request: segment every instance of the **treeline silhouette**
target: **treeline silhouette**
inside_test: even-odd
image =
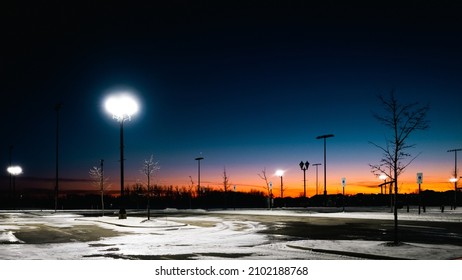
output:
[[[253,190],[246,192],[240,192],[219,190],[203,187],[199,191],[184,187],[164,186],[152,186],[149,192],[138,184],[125,188],[125,205],[127,209],[164,209],[168,208],[187,209],[220,209],[245,208],[318,207],[322,206],[333,207],[353,206],[357,207],[366,206],[390,206],[394,202],[389,194],[365,194],[345,195],[339,194],[327,195],[326,202],[323,195],[316,195],[308,198],[296,197],[275,198],[271,201],[263,191]],[[54,190],[30,189],[15,194],[5,191],[1,192],[0,209],[54,209]],[[426,189],[419,194],[399,194],[397,199],[398,207],[414,206],[419,205],[419,200],[421,206],[443,206],[452,207],[456,198],[458,206],[462,204],[462,195],[458,191],[455,199],[454,191],[438,192]],[[62,191],[58,201],[58,209],[101,209],[101,195],[96,191]],[[118,210],[121,200],[117,191],[104,195],[104,209],[109,210]]]

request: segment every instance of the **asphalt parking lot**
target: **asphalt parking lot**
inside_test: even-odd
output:
[[[386,249],[394,239],[394,221],[390,219],[348,217],[353,215],[347,212],[343,217],[313,215],[298,211],[263,212],[259,210],[253,211],[198,211],[182,210],[168,211],[152,211],[152,218],[147,222],[144,211],[130,211],[127,220],[119,220],[116,213],[107,213],[105,217],[99,217],[98,213],[93,211],[40,212],[0,213],[0,259],[56,259],[116,258],[139,259],[188,259],[233,258],[314,259],[458,259],[462,257],[462,228],[459,222],[440,220],[414,220],[404,219],[399,221],[398,234],[401,247],[397,250]],[[368,217],[370,213],[363,213],[363,217]],[[389,214],[377,212],[383,216]],[[408,253],[417,248],[416,252]]]

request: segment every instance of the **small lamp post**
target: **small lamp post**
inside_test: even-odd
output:
[[[110,96],[106,99],[105,104],[105,109],[112,115],[113,119],[116,119],[120,124],[120,175],[121,201],[119,213],[119,219],[126,219],[127,217],[125,208],[124,187],[124,148],[123,125],[125,120],[130,120],[132,115],[138,112],[139,106],[137,100],[129,94],[125,92]]]
[[[300,167],[303,172],[304,176],[304,198],[306,198],[306,170],[308,170],[310,163],[307,161],[304,163],[302,160],[299,164]]]

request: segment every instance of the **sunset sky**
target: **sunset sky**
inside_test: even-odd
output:
[[[448,182],[454,170],[454,153],[447,153],[449,149],[462,148],[462,33],[461,4],[457,2],[421,1],[371,1],[321,1],[310,3],[302,1],[248,1],[244,4],[233,1],[179,1],[153,1],[80,1],[75,4],[52,1],[22,5],[15,3],[0,3],[2,39],[1,52],[1,116],[0,161],[7,172],[9,146],[13,145],[13,163],[23,166],[22,187],[54,187],[56,104],[62,103],[60,114],[60,173],[62,190],[88,187],[88,170],[104,158],[106,174],[112,180],[115,189],[119,189],[119,126],[103,108],[104,97],[120,88],[130,88],[141,102],[141,111],[125,124],[125,177],[128,184],[146,180],[139,170],[152,153],[162,166],[155,179],[157,184],[187,186],[191,177],[197,184],[197,156],[206,158],[201,162],[201,184],[218,189],[222,185],[223,168],[239,190],[263,190],[264,182],[257,175],[265,168],[275,189],[279,190],[280,179],[273,173],[278,169],[284,170],[285,195],[297,196],[303,192],[303,173],[298,165],[301,160],[323,164],[323,141],[315,138],[321,134],[335,134],[327,142],[327,194],[342,192],[341,177],[347,180],[347,193],[378,193],[381,181],[372,174],[369,165],[380,162],[381,151],[370,143],[384,144],[389,131],[372,116],[383,109],[377,96],[395,90],[396,97],[404,103],[417,102],[430,105],[428,116],[430,128],[412,135],[409,141],[417,146],[409,152],[421,155],[408,168],[401,180],[400,192],[412,192],[417,189],[416,172],[424,172],[423,189],[452,190],[454,185]],[[310,165],[307,175],[308,197],[315,193],[316,168]],[[323,187],[323,165],[319,169],[319,194]]]

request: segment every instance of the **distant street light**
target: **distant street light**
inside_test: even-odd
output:
[[[299,165],[301,169],[302,171],[303,169],[304,179],[304,198],[306,198],[306,170],[308,170],[310,163],[307,161],[304,163],[302,160]]]
[[[15,180],[16,176],[21,175],[23,171],[21,167],[19,166],[11,166],[7,168],[7,172],[11,175],[12,175],[13,189],[13,204],[15,209],[16,207],[16,193],[15,188],[16,190],[15,184]]]
[[[454,210],[456,209],[457,203],[457,189],[458,191],[457,184],[458,179],[457,170],[457,152],[462,150],[461,148],[458,149],[454,149],[446,151],[449,152],[454,152],[455,156],[455,161],[454,176],[454,180],[452,181],[450,181],[454,183]]]
[[[312,165],[316,167],[316,195],[318,195],[318,166],[322,164],[321,163],[317,163]]]
[[[334,137],[334,135],[332,134],[325,134],[327,135],[322,135],[315,138],[318,139],[324,139],[324,206],[328,205],[327,204],[327,198],[326,181],[326,138]]]
[[[389,190],[390,204],[390,208],[392,212],[393,210],[393,200],[392,185],[394,181],[390,179],[390,180],[387,184],[387,180],[388,176],[385,174],[381,174],[379,177],[379,179],[383,180],[385,182],[379,185],[381,188],[381,194],[387,194],[387,185],[389,185]],[[385,191],[385,193],[383,193],[383,188]]]
[[[197,188],[198,196],[200,195],[200,161],[204,159],[204,157],[198,157],[194,159],[198,162],[198,184]]]
[[[10,145],[9,148],[9,166],[12,166],[12,155],[13,145]],[[9,179],[9,196],[13,195],[12,194],[12,175],[10,172]]]
[[[383,194],[383,188],[384,186],[386,190],[386,183],[387,175],[383,174],[382,173],[379,177],[379,179],[383,180],[385,182],[382,184],[380,184],[381,190],[381,194]]]
[[[130,120],[132,115],[138,112],[139,106],[137,101],[132,96],[127,93],[120,93],[118,94],[109,96],[105,102],[105,109],[111,114],[113,118],[120,122],[120,173],[121,201],[119,213],[119,219],[126,219],[127,217],[125,206],[124,189],[124,148],[123,125],[125,120]]]
[[[276,172],[276,176],[279,176],[281,180],[280,188],[281,192],[281,198],[283,198],[283,177],[284,171],[282,170],[277,170]]]
[[[14,176],[16,176],[20,174],[22,174],[22,168],[19,166],[11,166],[7,168],[7,172]]]
[[[457,185],[458,179],[456,176],[455,178],[451,178],[448,180],[452,183],[454,183],[455,187],[454,186],[455,190],[454,202],[454,206],[453,208],[455,211],[456,207],[456,203],[457,193],[458,188]]]

